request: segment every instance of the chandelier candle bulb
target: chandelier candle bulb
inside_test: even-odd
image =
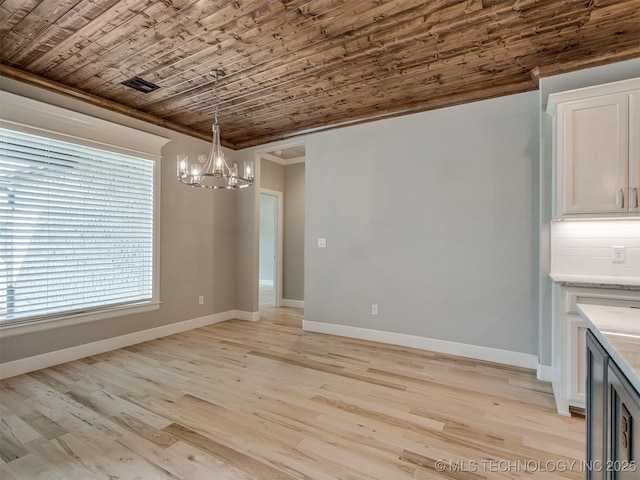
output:
[[[253,171],[253,162],[254,161],[250,160],[244,162],[245,176],[248,180],[253,180],[254,176]]]
[[[238,180],[238,165],[235,161],[230,169],[230,172],[229,185],[236,187]]]
[[[223,172],[223,160],[221,157],[217,157],[215,161],[214,175],[222,176]]]
[[[215,71],[210,73],[215,78],[214,91],[216,95],[216,101],[213,126],[212,127],[212,149],[209,155],[202,153],[198,155],[196,160],[191,163],[187,155],[183,154],[177,155],[177,176],[179,181],[187,186],[214,189],[230,189],[234,190],[251,186],[254,182],[253,163],[248,166],[245,161],[244,176],[240,176],[238,163],[234,162],[230,167],[224,158],[224,153],[220,139],[220,129],[218,123],[218,111],[220,100],[217,94],[217,82],[223,73]]]
[[[177,158],[177,174],[178,178],[183,179],[187,177],[187,171],[188,157],[185,155],[178,155]]]

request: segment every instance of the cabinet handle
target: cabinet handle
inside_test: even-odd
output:
[[[634,204],[633,208],[638,208],[638,201],[639,203],[638,194],[638,189],[639,188],[635,187],[631,190],[633,193],[633,200],[634,198],[633,204]],[[630,198],[629,204],[631,204],[631,200]]]

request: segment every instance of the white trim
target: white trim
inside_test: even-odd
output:
[[[261,159],[263,159],[285,166],[301,163],[303,163],[307,160],[305,156],[300,157],[296,157],[288,159],[283,159],[277,156],[270,153],[259,153]]]
[[[197,318],[123,335],[85,344],[75,346],[13,361],[0,364],[0,379],[7,378],[18,375],[91,356],[159,338],[236,318],[243,319],[240,314],[248,313],[231,310]]]
[[[260,195],[264,194],[275,197],[277,201],[276,226],[276,256],[275,289],[275,306],[278,307],[282,305],[283,285],[283,244],[284,202],[284,193],[282,192],[265,188],[260,188]]]
[[[260,320],[260,311],[250,312],[238,310],[234,310],[234,316],[233,318],[245,321],[250,321],[254,322]]]
[[[0,123],[1,127],[99,149],[142,158],[153,161],[153,246],[152,297],[150,302],[103,309],[97,308],[93,313],[70,315],[30,323],[0,326],[0,338],[7,337],[121,316],[151,311],[159,308],[160,300],[159,294],[161,193],[161,150],[171,139],[143,131],[18,95],[0,90],[0,105],[2,105]]]
[[[304,309],[304,301],[299,300],[283,299],[282,300],[282,306],[287,307],[300,308]]]
[[[31,333],[64,327],[128,315],[131,315],[156,310],[160,307],[160,302],[152,302],[140,305],[127,305],[114,308],[107,308],[93,313],[72,315],[61,317],[56,317],[38,321],[34,321],[24,324],[4,325],[0,325],[0,338],[4,338]]]
[[[535,355],[449,341],[392,332],[388,332],[357,327],[303,320],[303,330],[307,331],[347,337],[407,347],[487,361],[536,370],[539,358]]]
[[[160,160],[161,149],[170,139],[56,106],[0,90],[0,103],[2,107],[0,125],[26,133],[30,133],[86,146],[144,158],[154,160]]]
[[[541,381],[549,382],[553,381],[554,374],[554,370],[552,366],[537,364],[537,379]]]
[[[621,93],[626,93],[640,88],[640,78],[634,78],[630,79],[598,85],[585,87],[567,91],[550,94],[548,98],[546,113],[552,116],[555,115],[558,104],[563,103],[583,100],[586,98],[605,95]]]
[[[152,287],[152,299],[158,303],[161,303],[160,298],[160,278],[161,258],[160,254],[161,250],[161,204],[162,194],[161,187],[162,183],[161,172],[161,158],[154,161],[153,172],[153,236],[153,246]]]

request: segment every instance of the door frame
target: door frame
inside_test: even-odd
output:
[[[276,237],[275,241],[276,243],[275,253],[276,257],[275,262],[275,306],[278,307],[282,306],[283,300],[283,284],[282,280],[283,270],[283,209],[284,193],[279,191],[263,188],[261,187],[259,193],[271,196],[276,197]]]

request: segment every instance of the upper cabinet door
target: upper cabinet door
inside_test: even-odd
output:
[[[558,118],[559,123],[558,154],[560,158],[558,173],[560,177],[558,197],[559,202],[558,209],[561,215],[572,214],[617,213],[628,211],[629,145],[629,94],[612,94],[568,103],[559,107]]]
[[[629,210],[633,212],[640,212],[640,92],[633,92],[629,98],[629,120],[630,118],[629,133],[630,137],[629,142],[629,191],[628,198]]]

